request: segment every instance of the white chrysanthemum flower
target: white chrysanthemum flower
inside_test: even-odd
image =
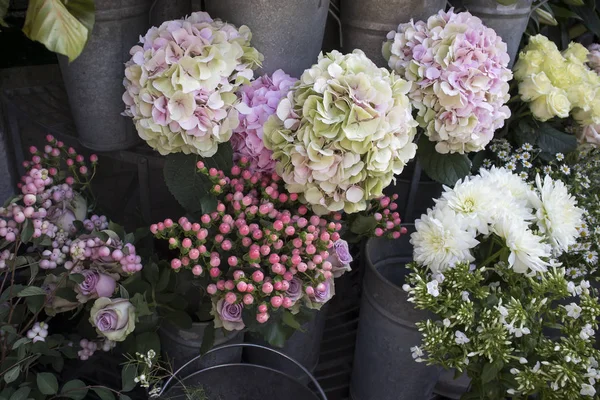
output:
[[[533,191],[529,184],[520,177],[509,170],[505,168],[499,168],[493,167],[488,170],[482,169],[480,172],[481,179],[491,191],[502,194],[498,196],[500,199],[505,198],[509,195],[516,200],[522,203],[521,208],[532,208],[530,201],[530,193]]]
[[[521,273],[527,273],[529,270],[537,272],[545,272],[549,263],[545,260],[551,258],[551,246],[543,242],[542,237],[534,234],[523,220],[518,219],[505,216],[497,221],[493,226],[493,232],[505,240],[507,246],[511,252],[508,259],[509,266],[516,272]]]
[[[536,183],[540,196],[532,196],[531,201],[537,210],[536,215],[537,224],[539,228],[548,238],[552,246],[556,253],[561,254],[565,251],[572,245],[576,243],[578,233],[577,229],[582,223],[583,210],[577,207],[575,198],[569,194],[567,188],[563,182],[559,180],[553,181],[549,175],[545,177],[543,183],[540,176],[536,175]]]
[[[464,218],[447,207],[430,210],[415,221],[416,232],[411,235],[410,243],[414,246],[414,260],[419,263],[430,268],[432,272],[437,273],[441,272],[457,262],[470,262],[474,260],[470,250],[479,243],[475,238],[475,233],[465,229]]]
[[[493,215],[492,209],[496,201],[496,192],[490,191],[487,185],[482,184],[481,180],[476,178],[474,179],[465,178],[464,181],[458,181],[454,188],[444,187],[445,191],[442,195],[442,199],[436,200],[438,207],[447,207],[463,217],[465,223],[468,228],[472,228],[485,235],[489,234],[488,225],[492,221]]]

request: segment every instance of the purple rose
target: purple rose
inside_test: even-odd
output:
[[[286,296],[290,298],[291,300],[295,302],[300,299],[303,295],[303,285],[302,281],[298,278],[294,277],[290,282],[289,280],[289,287],[287,291],[286,292]]]
[[[329,257],[327,261],[331,262],[332,266],[332,272],[335,278],[342,276],[346,272],[351,271],[350,263],[354,260],[350,253],[348,244],[344,239],[339,239],[333,244],[334,253]]]
[[[120,298],[114,299],[110,299],[106,297],[101,297],[95,301],[90,313],[90,322],[96,329],[99,334],[112,341],[123,341],[135,328],[135,323],[136,317],[135,312],[135,308],[128,300]]]
[[[112,295],[116,287],[116,281],[108,275],[99,273],[98,271],[92,270],[85,270],[81,272],[84,277],[84,281],[78,286],[81,293],[87,296],[90,295],[96,294],[100,297],[108,297]]]
[[[213,311],[210,312],[215,318],[215,328],[219,328],[222,327],[230,331],[244,329],[245,325],[242,318],[243,305],[240,303],[230,304],[225,301],[225,299],[221,299],[215,304],[213,301]]]
[[[325,289],[324,291],[320,291],[316,289],[314,291],[314,295],[311,299],[316,303],[323,304],[327,302],[332,298],[335,293],[334,284],[333,279],[327,279],[324,283]]]

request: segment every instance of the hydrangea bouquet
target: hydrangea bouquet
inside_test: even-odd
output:
[[[44,149],[30,148],[32,159],[23,163],[27,172],[18,184],[20,193],[0,208],[0,316],[1,328],[0,343],[3,378],[2,393],[11,398],[34,398],[43,399],[60,391],[68,397],[84,398],[89,390],[120,392],[100,386],[88,386],[80,380],[62,381],[58,375],[62,370],[66,359],[88,360],[98,349],[109,351],[118,343],[129,339],[139,319],[150,315],[150,309],[141,293],[131,297],[122,286],[126,278],[139,273],[143,266],[133,243],[133,234],[125,235],[123,229],[103,216],[89,214],[90,184],[96,170],[98,158],[92,154],[88,160],[48,134]],[[75,322],[68,325],[53,320],[66,312]],[[90,333],[84,338],[75,331],[77,319]]]
[[[408,266],[412,271],[404,287],[416,308],[432,311],[438,318],[425,320],[417,324],[424,337],[422,344],[412,349],[415,360],[467,372],[471,380],[469,397],[485,399],[526,398],[531,395],[552,399],[594,398],[600,373],[598,369],[599,351],[594,348],[594,335],[600,310],[597,295],[586,280],[572,281],[565,273],[566,265],[561,265],[558,259],[576,243],[584,211],[580,209],[562,181],[538,175],[532,184],[506,169],[493,167],[481,170],[479,175],[458,182],[454,189],[447,188],[433,209],[416,221],[416,231],[411,238],[414,249],[414,262]]]
[[[492,139],[496,130],[502,127],[511,114],[510,109],[505,105],[510,98],[508,81],[513,77],[508,67],[509,58],[506,45],[493,30],[484,26],[481,20],[467,12],[456,13],[451,9],[431,16],[427,21],[413,21],[399,25],[397,31],[391,31],[383,45],[383,54],[392,70],[411,84],[407,94],[418,113],[416,118],[425,134],[418,140],[419,149],[417,156],[426,173],[435,180],[450,185],[470,172],[471,162],[465,154],[482,150]]]
[[[215,327],[232,331],[246,329],[263,335],[273,345],[282,346],[287,338],[311,316],[310,310],[319,309],[335,295],[334,279],[350,269],[352,259],[347,243],[339,236],[342,229],[341,214],[318,216],[302,203],[298,194],[286,192],[282,179],[276,174],[251,172],[249,159],[243,156],[239,163],[233,166],[228,174],[214,168],[209,168],[200,160],[197,170],[211,182],[211,192],[218,198],[213,212],[203,214],[196,223],[183,216],[177,222],[167,219],[150,227],[155,237],[166,240],[177,255],[170,263],[172,270],[188,269],[202,283],[201,288],[210,296]],[[381,207],[377,225],[371,227],[373,233],[398,237],[406,230],[400,227],[400,217],[389,209],[390,198],[377,201],[376,207]]]
[[[164,22],[159,28],[152,27],[141,40],[141,45],[134,46],[130,51],[132,58],[126,65],[124,84],[126,89],[122,99],[126,105],[125,115],[133,118],[140,137],[163,155],[179,152],[209,157],[215,154],[220,143],[229,141],[233,131],[239,124],[238,113],[235,106],[237,101],[236,89],[253,78],[253,69],[260,65],[263,56],[250,46],[251,33],[247,26],[236,27],[218,20],[213,20],[207,13],[197,12],[184,19]]]

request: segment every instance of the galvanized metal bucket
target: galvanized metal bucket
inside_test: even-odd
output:
[[[282,69],[291,76],[299,78],[303,71],[316,63],[318,55],[321,49],[330,0],[205,0],[206,11],[214,18],[219,18],[237,25],[246,25],[252,30],[252,45],[265,56],[264,62],[257,74],[272,73],[278,69]]]
[[[179,400],[188,400],[185,387],[202,388],[207,399],[232,400],[255,400],[259,399],[280,400],[327,400],[325,393],[310,372],[295,360],[280,352],[263,346],[252,344],[235,344],[212,349],[205,356],[233,349],[249,348],[270,353],[300,370],[308,377],[312,389],[282,371],[259,365],[236,363],[217,365],[197,370],[183,378],[178,378],[185,371],[193,371],[190,365],[197,363],[202,356],[197,357],[177,370],[165,384],[160,395],[160,399]]]
[[[161,343],[161,350],[164,358],[169,360],[175,370],[184,365],[188,365],[192,369],[199,369],[211,366],[229,363],[236,363],[241,361],[242,353],[242,348],[233,348],[215,353],[206,354],[203,358],[198,358],[204,335],[205,329],[209,327],[209,323],[193,323],[192,328],[184,330],[179,328],[168,321],[164,321],[159,330],[159,334]],[[234,344],[239,344],[243,342],[244,336],[241,331],[230,332],[224,333],[223,330],[215,330],[215,347]],[[197,361],[191,362],[194,358]]]
[[[384,192],[388,196],[395,194],[399,196],[396,202],[399,207],[399,212],[402,219],[403,223],[412,223],[423,214],[427,213],[428,208],[434,207],[434,199],[440,197],[443,190],[442,184],[435,181],[428,177],[423,171],[418,161],[415,160],[410,162],[399,176],[396,176],[396,182],[387,187]]]
[[[190,14],[192,10],[192,4],[191,0],[154,0],[150,12],[150,22],[152,26],[160,26],[163,22],[182,18]]]
[[[123,150],[137,143],[139,139],[131,119],[121,115],[124,108],[122,99],[123,89],[124,63],[130,59],[129,50],[139,41],[139,35],[145,33],[149,25],[148,13],[152,0],[104,0],[96,2],[95,23],[87,44],[80,56],[70,64],[65,56],[58,58],[80,142],[88,148],[99,151]]]
[[[343,39],[343,49],[346,53],[358,49],[363,50],[368,57],[380,67],[387,67],[387,63],[382,54],[382,46],[387,34],[392,30],[396,30],[399,24],[409,22],[412,17],[416,20],[423,20],[445,8],[446,0],[343,0],[341,4],[341,15]]]
[[[512,67],[515,60],[521,39],[527,27],[530,15],[533,0],[519,0],[514,4],[507,6],[500,4],[495,0],[451,0],[452,6],[465,8],[474,15],[482,19],[483,23],[488,27],[494,29],[507,45],[511,61],[509,67]]]
[[[427,313],[417,310],[407,300],[407,295],[401,288],[408,270],[404,266],[412,259],[412,250],[408,234],[395,241],[379,238],[368,240],[366,247],[366,267],[353,371],[350,391],[352,400],[402,400],[429,399],[440,374],[440,369],[414,362],[410,348],[419,345],[422,337],[416,328],[415,323],[428,317]]]
[[[327,315],[327,304],[320,311],[316,312],[312,320],[302,325],[302,329],[295,332],[286,342],[283,348],[275,349],[295,360],[305,368],[312,373],[315,369],[319,361],[320,346],[323,336]],[[262,351],[262,348],[250,347],[244,350],[244,358],[247,362],[273,368],[293,377],[303,382],[308,383],[307,378],[303,371],[297,368],[292,364],[283,359],[276,354]],[[273,348],[262,339],[247,332],[245,342],[255,344],[264,347]]]

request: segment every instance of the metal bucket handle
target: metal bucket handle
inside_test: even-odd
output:
[[[279,351],[261,345],[246,343],[242,343],[238,344],[234,344],[217,347],[210,350],[203,355],[199,355],[190,360],[172,374],[163,386],[159,396],[162,396],[169,387],[169,385],[173,379],[189,365],[199,360],[203,357],[211,353],[231,348],[248,347],[252,347],[271,352],[291,362],[305,373],[316,388],[320,397],[324,400],[328,400],[323,390],[318,382],[310,372],[302,365],[297,361]],[[211,367],[207,367],[200,370],[199,371],[210,369]]]

